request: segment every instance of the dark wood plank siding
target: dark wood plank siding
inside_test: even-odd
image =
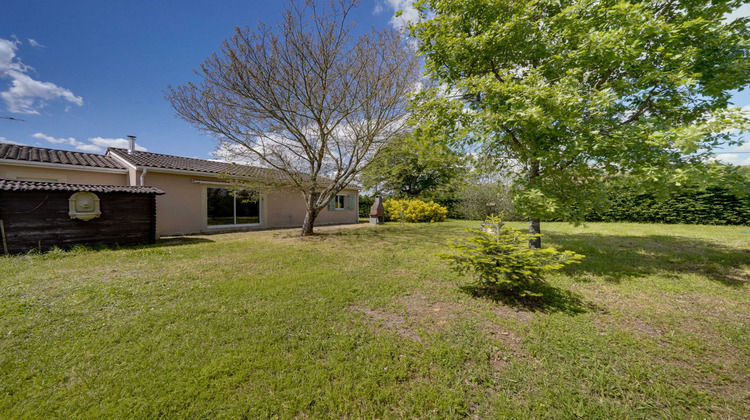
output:
[[[150,207],[151,215],[150,219],[151,223],[151,228],[150,232],[149,243],[155,243],[156,239],[156,195],[151,193],[150,198]]]
[[[35,248],[45,250],[55,246],[67,248],[77,244],[90,245],[125,245],[145,243],[153,243],[155,239],[155,194],[109,193],[96,193],[100,200],[101,217],[86,221],[70,218],[68,200],[73,192],[33,191],[22,192],[0,191],[0,217],[4,222],[8,252],[13,253],[23,252]]]

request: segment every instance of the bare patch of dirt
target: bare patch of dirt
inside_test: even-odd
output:
[[[521,338],[512,332],[497,328],[489,330],[488,334],[490,337],[500,342],[503,348],[501,350],[493,352],[490,358],[490,363],[496,371],[502,371],[510,363],[512,359],[526,356],[522,347]]]
[[[417,333],[407,326],[406,319],[402,316],[395,313],[377,309],[371,309],[353,306],[350,309],[366,316],[369,321],[381,328],[392,331],[401,336],[407,338],[417,341],[421,341]]]
[[[456,303],[432,300],[423,294],[418,293],[404,296],[397,301],[394,309],[372,309],[356,306],[349,308],[354,311],[363,314],[376,327],[392,331],[403,337],[421,341],[417,331],[436,332],[449,328],[460,318],[470,317],[480,320],[479,326],[486,336],[496,341],[500,346],[498,351],[494,353],[491,359],[491,363],[497,370],[501,370],[513,356],[523,355],[520,337],[499,323],[487,320],[485,316],[480,316],[479,312],[489,309],[502,319],[510,318],[525,323],[529,322],[533,316],[531,313],[495,304],[490,307],[479,305],[464,306]]]
[[[428,330],[446,326],[459,315],[464,314],[465,310],[457,305],[439,301],[430,301],[424,294],[413,294],[402,297],[398,301],[398,305],[404,308],[408,318],[412,319],[425,326]]]
[[[499,318],[506,319],[512,319],[519,322],[524,323],[528,323],[534,318],[535,314],[529,311],[514,308],[504,305],[495,304],[491,309]]]
[[[391,330],[404,337],[419,341],[418,330],[435,331],[448,327],[461,310],[458,306],[439,301],[431,302],[422,294],[407,295],[397,301],[395,309],[372,309],[356,306],[350,308],[354,311],[364,314],[372,323],[383,329]]]
[[[594,324],[603,329],[610,329],[614,327],[625,330],[637,332],[657,340],[661,338],[665,332],[665,329],[659,328],[640,319],[634,318],[617,319],[611,318],[605,319],[593,319]]]

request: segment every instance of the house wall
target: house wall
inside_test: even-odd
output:
[[[130,186],[137,186],[141,184],[139,184],[138,173],[135,169],[129,168],[128,169],[128,181]]]
[[[152,186],[160,189],[166,193],[157,197],[156,202],[157,235],[198,233],[206,230],[205,205],[205,187],[200,184],[192,183],[195,176],[150,172],[144,176],[145,185]]]
[[[207,189],[212,187],[227,188],[222,184],[194,183],[193,179],[210,180],[211,176],[201,176],[147,172],[144,184],[161,189],[165,194],[157,197],[156,206],[157,234],[162,235],[182,234],[206,232],[215,232],[228,229],[225,227],[208,227],[207,222]],[[305,214],[304,202],[299,193],[289,192],[281,192],[262,197],[260,205],[260,225],[235,228],[238,229],[293,227],[301,227]],[[341,191],[347,195],[351,194],[354,201],[354,210],[347,210],[322,210],[316,221],[317,225],[354,223],[358,223],[357,189]]]
[[[268,219],[269,227],[301,227],[303,223],[306,211],[304,201],[300,193],[293,192],[275,194],[267,197],[268,215]],[[335,224],[358,223],[358,217],[357,190],[344,190],[340,193],[347,195],[347,201],[351,193],[354,203],[354,210],[348,210],[348,201],[346,210],[329,210],[325,208],[320,212],[315,222],[316,225]]]
[[[128,176],[126,172],[117,173],[89,171],[72,169],[52,168],[48,168],[28,166],[20,166],[4,164],[0,164],[0,178],[27,180],[36,181],[52,181],[68,183],[89,184],[118,185],[128,185]]]

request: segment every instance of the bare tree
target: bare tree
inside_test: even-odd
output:
[[[275,27],[260,23],[256,29],[236,28],[235,35],[224,41],[221,51],[207,58],[197,73],[201,79],[200,83],[167,88],[166,96],[180,117],[218,139],[221,149],[236,160],[244,160],[276,171],[258,171],[253,179],[244,178],[243,183],[255,189],[288,187],[301,193],[306,203],[306,213],[301,236],[312,235],[315,220],[319,213],[335,195],[353,181],[355,177],[394,136],[405,130],[408,95],[415,87],[419,70],[418,60],[401,33],[391,29],[371,30],[356,36],[355,27],[349,18],[358,0],[332,0],[323,7],[315,1],[291,1],[284,10],[281,23]]]

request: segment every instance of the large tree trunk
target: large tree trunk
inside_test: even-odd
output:
[[[311,187],[307,193],[305,197],[306,205],[306,213],[305,218],[303,222],[301,233],[301,237],[309,236],[314,234],[313,227],[314,229],[314,223],[320,210],[316,210],[316,199],[315,188]]]
[[[303,237],[313,235],[314,233],[313,229],[315,220],[318,212],[310,209],[307,209],[304,221],[302,226],[301,235]]]
[[[536,219],[529,217],[529,234],[541,234],[540,223],[540,219]],[[529,248],[534,249],[541,248],[541,237],[537,237],[529,239]]]
[[[533,185],[536,179],[539,177],[540,173],[539,162],[534,160],[529,163],[529,185]],[[529,217],[529,234],[541,234],[540,219],[531,217]],[[529,239],[529,248],[533,249],[537,249],[541,248],[541,237],[538,237]]]

